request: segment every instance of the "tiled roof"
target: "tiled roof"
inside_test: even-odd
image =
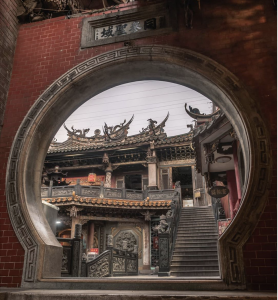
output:
[[[56,206],[73,205],[71,204],[77,205],[103,207],[125,208],[132,209],[149,209],[162,208],[168,209],[171,205],[172,200],[157,200],[153,201],[145,200],[134,200],[118,199],[98,198],[73,196],[69,197],[45,198],[41,199]]]
[[[88,141],[84,141],[74,140],[70,138],[62,143],[52,143],[48,151],[48,154],[55,153],[74,152],[78,151],[97,150],[102,150],[114,148],[119,147],[125,148],[125,145],[129,147],[133,145],[142,144],[148,144],[152,141],[154,141],[154,145],[167,145],[186,142],[190,142],[192,138],[192,132],[190,132],[185,134],[169,137],[165,134],[158,136],[151,136],[137,135],[128,137],[124,140],[119,142],[109,141],[97,144],[93,142]]]
[[[197,127],[193,129],[193,139],[197,137],[197,136],[207,132],[207,131],[211,130],[214,126],[220,122],[225,118],[226,118],[225,114],[222,112],[218,113],[220,114],[214,115],[211,119],[211,121],[207,122],[204,124]]]

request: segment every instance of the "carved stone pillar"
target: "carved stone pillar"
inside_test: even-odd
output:
[[[75,233],[74,231],[75,229],[75,225],[79,224],[79,218],[77,217],[72,217],[71,220],[71,238],[74,238]]]
[[[148,170],[148,183],[149,181],[148,189],[152,190],[156,190],[157,188],[157,159],[155,151],[154,150],[150,152],[149,152],[147,156]]]
[[[75,235],[74,231],[76,224],[82,223],[80,221],[79,215],[78,217],[78,212],[83,210],[83,208],[78,208],[75,206],[73,206],[70,208],[66,210],[69,211],[70,216],[71,220],[71,238],[74,238],[74,233]]]
[[[111,187],[112,171],[113,171],[111,164],[105,169],[106,174],[104,187],[109,188]]]
[[[150,236],[150,230],[149,226],[150,222],[148,221],[146,222],[145,223],[143,229],[143,265],[143,269],[150,269],[150,243],[151,245]]]
[[[169,276],[170,274],[170,262],[169,241],[170,243],[169,238],[170,238],[169,233],[161,233],[163,234],[158,234],[159,240],[159,269],[158,276]]]
[[[89,222],[88,229],[88,245],[87,247],[88,251],[92,248],[94,248],[94,224],[92,221],[90,224]]]
[[[74,228],[75,229],[74,236],[72,243],[72,277],[79,277],[81,276],[81,272],[82,252],[82,242],[81,238],[82,230],[82,225],[80,224],[76,224],[72,229]]]

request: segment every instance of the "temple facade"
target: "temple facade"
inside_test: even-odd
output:
[[[158,265],[158,245],[157,232],[152,229],[159,224],[159,217],[166,214],[171,207],[176,182],[180,181],[181,195],[184,206],[193,206],[193,193],[195,173],[195,167],[194,152],[192,146],[192,131],[181,135],[168,137],[164,129],[166,123],[169,117],[169,112],[163,121],[159,123],[155,120],[149,119],[146,126],[137,135],[128,136],[128,130],[132,125],[133,117],[128,121],[115,126],[108,126],[105,122],[102,134],[100,129],[94,129],[94,135],[88,136],[89,129],[77,130],[72,126],[70,130],[63,124],[69,138],[64,142],[60,143],[54,140],[51,144],[45,160],[41,191],[42,201],[59,207],[57,230],[57,237],[73,238],[75,224],[82,224],[83,252],[91,259],[93,254],[100,254],[106,249],[108,236],[113,235],[113,246],[118,249],[122,249],[124,240],[128,241],[128,251],[134,251],[134,246],[138,252],[139,271],[150,270]]]

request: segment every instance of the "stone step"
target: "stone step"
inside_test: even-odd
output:
[[[211,229],[207,228],[193,228],[190,230],[190,234],[196,233],[200,233],[204,234],[204,237],[206,234],[213,233],[217,233],[216,229],[215,228]],[[187,230],[182,228],[178,228],[177,234],[182,233],[186,234],[187,232],[187,235],[189,230]]]
[[[180,221],[179,228],[190,229],[188,228],[202,228],[200,227],[209,228],[216,228],[216,224],[214,223],[193,223],[195,224],[189,223],[181,223]]]
[[[201,213],[195,212],[189,213],[183,212],[182,211],[180,215],[184,217],[193,218],[197,216],[202,216],[211,218],[215,216],[214,215],[213,212],[199,212]]]
[[[209,251],[215,251],[213,250],[217,251],[217,246],[175,246],[174,251],[180,252],[183,251],[200,251],[204,250]]]
[[[171,266],[179,266],[196,265],[206,266],[213,265],[217,265],[218,267],[218,260],[217,258],[205,259],[202,257],[201,256],[199,260],[194,259],[196,258],[190,260],[182,258],[180,259],[182,260],[177,260],[173,258],[172,263],[171,261]]]
[[[184,236],[179,236],[179,239],[178,236],[176,242],[177,240],[188,241],[198,241],[196,242],[201,241],[213,241],[217,242],[218,238],[217,240],[217,235],[210,237],[205,236],[205,237],[201,235],[197,235],[199,236],[190,236],[187,238],[182,237]]]
[[[180,224],[187,223],[193,224],[208,223],[212,223],[216,224],[216,222],[214,218],[208,218],[210,219],[206,218],[205,220],[199,219],[193,218],[195,219],[182,218],[181,216],[180,220]]]
[[[191,213],[181,212],[180,216],[184,217],[193,218],[197,216],[202,216],[211,218],[214,217],[213,212],[201,212],[203,213],[193,212]]]
[[[219,271],[217,270],[203,270],[199,271],[171,271],[170,274],[171,276],[178,277],[198,277],[215,276],[219,276]]]
[[[219,269],[218,264],[214,265],[201,266],[199,265],[189,265],[173,266],[171,263],[170,271],[177,271],[181,272],[186,271],[195,271],[208,270],[212,270],[219,271]]]
[[[218,240],[218,235],[217,233],[205,234],[207,235],[192,233],[194,234],[188,233],[177,233],[177,240],[178,238],[182,238],[195,239],[193,238],[199,239],[204,237],[205,235],[206,237],[207,238],[216,238],[214,239]]]
[[[207,226],[201,225],[199,226],[180,226],[178,227],[178,231],[184,230],[190,232],[195,229],[198,230],[202,229],[207,230],[211,230],[217,232],[217,230],[216,226]]]
[[[173,262],[186,261],[201,261],[214,260],[218,260],[218,256],[217,253],[213,253],[215,254],[210,254],[202,255],[204,254],[198,255],[193,255],[195,254],[190,255],[178,254],[173,254],[172,260]]]
[[[215,241],[209,242],[190,242],[192,243],[188,242],[182,242],[176,241],[175,245],[175,249],[181,247],[191,246],[196,247],[216,247],[217,249],[217,243]]]
[[[196,256],[202,255],[204,257],[210,256],[212,255],[216,255],[217,257],[217,249],[213,250],[188,250],[190,249],[185,250],[177,249],[179,250],[174,249],[173,255],[185,255],[183,256],[198,255]]]
[[[211,207],[206,207],[198,208],[195,207],[191,208],[182,208],[180,220],[178,226],[177,233],[171,265],[170,272],[171,276],[198,277],[215,277],[219,276],[218,253],[217,251],[218,235],[215,219]]]

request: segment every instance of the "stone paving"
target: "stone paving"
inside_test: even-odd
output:
[[[121,300],[141,300],[145,299],[156,300],[173,300],[177,299],[194,300],[225,300],[229,299],[246,300],[257,300],[261,299],[272,300],[277,299],[277,294],[273,292],[261,292],[239,291],[130,291],[108,290],[98,291],[100,290],[44,290],[12,289],[0,289],[0,300],[55,300],[53,299],[64,300],[80,299],[85,300],[89,299],[100,300],[112,300],[116,299]]]

